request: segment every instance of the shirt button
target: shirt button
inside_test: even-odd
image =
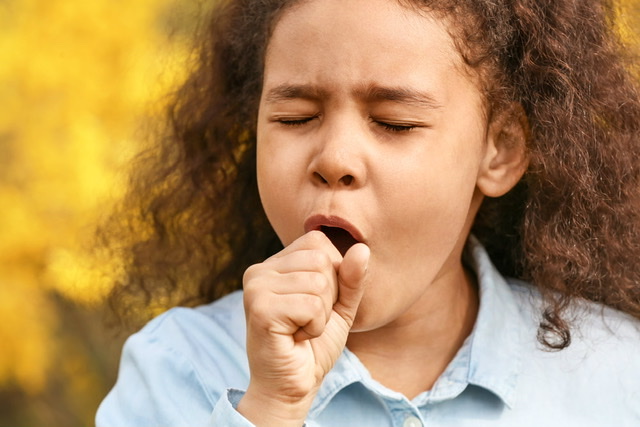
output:
[[[403,427],[423,427],[423,425],[419,418],[418,418],[414,416],[410,416],[405,419],[405,420],[403,424]]]

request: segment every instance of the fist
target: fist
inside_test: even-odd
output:
[[[262,263],[251,266],[244,275],[244,301],[247,324],[247,351],[251,375],[249,387],[237,409],[256,425],[278,424],[303,421],[321,383],[343,350],[363,294],[370,248],[361,243],[352,246],[343,257],[327,237],[321,231],[310,231],[277,254]]]

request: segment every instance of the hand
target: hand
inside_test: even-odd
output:
[[[250,384],[237,410],[257,426],[279,425],[302,425],[313,400],[323,380],[343,350],[364,291],[364,280],[370,252],[366,245],[359,243],[350,248],[343,258],[328,238],[321,231],[311,231],[298,239],[283,250],[262,263],[251,266],[244,275],[244,301],[247,324],[247,350],[251,375]]]

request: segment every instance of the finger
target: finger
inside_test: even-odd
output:
[[[319,297],[323,303],[326,316],[328,318],[337,299],[338,290],[337,279],[337,274],[332,270],[326,274],[319,272],[295,272],[282,275],[277,282],[271,286],[270,292],[278,295],[297,294],[305,294]]]
[[[334,264],[335,261],[329,253],[322,248],[318,249],[302,249],[283,255],[276,257],[268,258],[263,264],[269,268],[283,274],[291,272],[311,272],[336,271]]]
[[[358,243],[350,248],[345,255],[344,259],[338,270],[338,299],[334,307],[334,311],[344,319],[350,328],[355,318],[356,313],[364,292],[367,268],[370,256],[370,251],[369,247],[362,243]]]
[[[248,324],[251,329],[266,331],[273,334],[293,336],[298,330],[302,329],[308,337],[313,338],[322,334],[328,319],[325,312],[324,303],[320,297],[306,294],[291,294],[274,296],[253,301],[245,306]]]
[[[343,259],[341,254],[326,235],[320,231],[316,230],[312,230],[297,239],[281,251],[269,258],[269,260],[280,258],[297,251],[306,250],[321,250],[327,254],[332,261],[333,266],[337,269]]]
[[[273,260],[273,268],[282,273],[292,274],[292,280],[296,281],[295,286],[296,292],[313,293],[326,296],[330,304],[329,309],[336,302],[338,294],[337,270],[334,266],[334,262],[328,254],[323,250],[313,249],[315,250],[301,250],[275,260]],[[312,275],[306,275],[303,273],[318,273],[323,275],[325,279],[324,281],[319,277]]]
[[[250,267],[246,270],[243,280],[245,291],[256,289],[260,292],[267,290],[278,294],[297,293],[306,293],[320,295],[327,299],[329,311],[337,299],[338,290],[337,281],[337,272],[328,256],[322,250],[302,250],[280,258],[271,260]]]

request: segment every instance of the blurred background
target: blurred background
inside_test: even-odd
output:
[[[201,9],[209,6],[194,0],[0,0],[0,426],[91,426],[97,406],[114,382],[123,336],[105,324],[103,299],[109,289],[109,276],[118,269],[112,260],[103,260],[102,268],[93,268],[86,251],[96,219],[123,192],[125,179],[123,169],[144,138],[144,127],[162,108],[163,95],[183,78],[191,38]]]
[[[95,410],[116,379],[118,357],[124,336],[106,325],[104,297],[109,291],[109,277],[119,272],[116,260],[103,259],[98,269],[86,255],[93,224],[123,192],[125,180],[123,169],[144,140],[144,127],[162,111],[163,95],[184,78],[191,37],[200,14],[215,0],[0,0],[0,427],[61,426],[92,426]],[[620,33],[629,40],[638,35],[640,0],[622,0]]]

